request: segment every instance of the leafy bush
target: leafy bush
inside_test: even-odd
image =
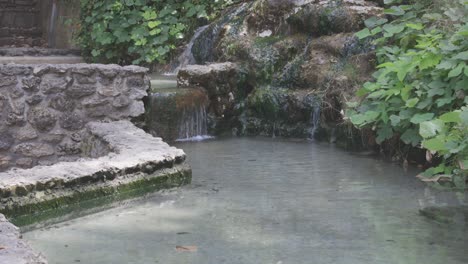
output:
[[[426,171],[423,176],[442,175],[449,177],[460,188],[465,188],[468,165],[468,84],[468,1],[464,0],[449,1],[452,4],[439,4],[443,1],[420,1],[410,5],[395,5],[385,10],[387,17],[373,18],[366,21],[367,28],[355,34],[360,39],[371,38],[376,46],[379,64],[374,75],[376,81],[366,83],[357,93],[362,102],[350,104],[349,117],[357,127],[371,127],[377,132],[377,142],[381,143],[394,137],[398,137],[406,144],[427,149],[426,157],[430,161],[435,154],[443,159],[441,164]]]
[[[149,64],[156,61],[163,62],[167,59],[171,51],[185,38],[186,34],[198,26],[198,19],[209,19],[227,5],[232,4],[234,0],[222,0],[216,1],[206,0],[87,0],[81,0],[81,31],[78,39],[83,51],[88,58],[95,62],[126,64]]]

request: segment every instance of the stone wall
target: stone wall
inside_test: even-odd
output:
[[[100,121],[123,120],[138,116],[144,113],[144,106],[141,99],[146,95],[150,85],[146,68],[131,66],[77,64],[69,65],[21,65],[9,64],[0,66],[0,172],[13,167],[28,168],[38,165],[48,165],[61,161],[71,161],[87,155],[92,151],[87,150],[85,125],[91,121]]]

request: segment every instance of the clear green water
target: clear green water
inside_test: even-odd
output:
[[[232,138],[193,143],[180,143],[176,146],[185,149],[193,168],[193,185],[159,194],[96,214],[26,233],[24,237],[38,250],[42,251],[51,263],[124,264],[132,263],[259,264],[388,264],[468,264],[468,216],[456,211],[449,224],[439,223],[420,215],[418,210],[430,206],[460,206],[467,194],[439,193],[430,189],[414,178],[415,171],[406,172],[398,166],[376,159],[344,152],[330,145],[299,141],[286,141],[267,139]],[[197,252],[181,252],[176,250],[176,246],[197,246]]]

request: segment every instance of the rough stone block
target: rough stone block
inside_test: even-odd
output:
[[[15,153],[25,155],[23,156],[39,158],[40,157],[50,156],[54,154],[55,152],[54,148],[50,145],[43,143],[24,143],[17,145],[14,150]]]
[[[28,122],[31,124],[37,129],[42,132],[46,132],[52,130],[57,122],[57,118],[55,113],[50,110],[46,108],[37,107],[29,110],[28,115]]]

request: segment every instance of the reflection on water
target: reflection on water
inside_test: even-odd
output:
[[[250,264],[277,263],[384,264],[449,264],[468,263],[468,236],[467,215],[455,210],[455,216],[449,224],[420,215],[419,210],[430,206],[462,207],[466,194],[456,196],[451,193],[438,193],[427,188],[414,177],[416,172],[405,172],[399,167],[379,160],[343,152],[331,146],[312,143],[243,138],[207,141],[202,143],[179,143],[189,156],[193,169],[193,182],[191,186],[161,194],[135,203],[25,234],[36,249],[43,251],[52,263],[128,263],[229,263]],[[197,246],[197,252],[178,252],[175,246]]]

